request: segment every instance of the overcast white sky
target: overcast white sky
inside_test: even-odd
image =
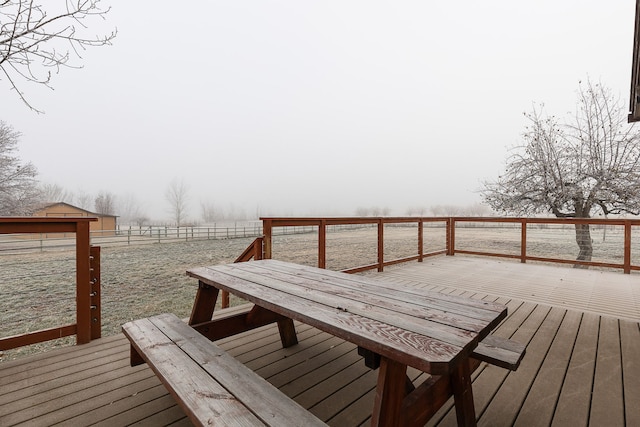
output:
[[[531,109],[533,102],[545,102],[547,111],[561,115],[574,109],[578,81],[588,78],[607,84],[628,105],[635,5],[634,0],[444,1],[212,1],[178,2],[109,0],[112,8],[106,23],[119,31],[113,46],[86,51],[82,70],[64,70],[53,78],[54,91],[22,86],[31,102],[47,113],[40,116],[27,108],[1,79],[0,118],[22,133],[19,156],[37,165],[41,181],[92,194],[103,190],[136,197],[151,219],[170,218],[164,192],[173,178],[181,179],[190,187],[190,219],[199,220],[201,200],[226,209],[231,205],[266,215],[354,215],[357,207],[389,207],[394,215],[404,215],[410,206],[468,205],[479,201],[480,180],[497,177],[503,169],[507,148],[518,143],[525,124],[522,113]]]

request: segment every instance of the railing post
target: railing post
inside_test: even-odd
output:
[[[264,248],[264,259],[272,259],[272,220],[263,220],[263,224],[264,240],[263,244]]]
[[[90,226],[88,222],[78,222],[76,226],[76,311],[77,343],[80,344],[91,342],[91,285],[90,262],[90,237],[89,230]]]
[[[453,217],[449,217],[446,222],[446,226],[447,230],[446,235],[447,240],[446,247],[447,245],[446,251],[447,255],[452,256],[455,254],[455,220]]]
[[[378,272],[383,272],[384,266],[384,223],[382,218],[379,218],[378,221]]]
[[[423,248],[423,227],[424,223],[422,219],[422,217],[418,222],[418,253],[419,259],[418,257],[418,262],[423,262],[424,251]]]
[[[521,257],[521,263],[526,263],[527,249],[526,251],[527,239],[527,222],[526,218],[522,218],[521,221],[521,254],[520,259]]]
[[[91,308],[92,312],[91,335],[91,339],[96,339],[101,337],[101,278],[100,247],[96,246],[90,246],[90,253],[91,283]]]
[[[318,225],[319,229],[318,248],[318,268],[326,268],[326,220],[322,219]]]
[[[631,249],[632,229],[630,220],[625,220],[624,223],[624,274],[631,274]]]

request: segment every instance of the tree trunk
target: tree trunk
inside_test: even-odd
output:
[[[592,256],[593,250],[589,224],[575,224],[576,236],[576,241],[579,247],[579,253],[576,259],[578,261],[592,261]],[[579,264],[574,264],[574,268],[588,268],[588,266]]]

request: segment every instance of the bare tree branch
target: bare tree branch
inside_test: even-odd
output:
[[[62,3],[58,2],[37,3],[33,0],[6,0],[0,4],[0,77],[4,76],[10,87],[29,108],[39,112],[27,99],[24,93],[19,87],[22,82],[33,83],[51,88],[51,68],[57,74],[62,67],[73,68],[82,68],[71,59],[82,59],[80,52],[88,47],[110,45],[116,36],[115,30],[103,35],[88,36],[84,34],[89,27],[88,22],[97,18],[104,19],[110,8],[104,9],[100,8],[100,0],[66,0]]]
[[[32,213],[39,199],[39,192],[36,179],[37,171],[35,167],[30,163],[22,163],[19,158],[13,154],[17,149],[17,144],[21,133],[16,131],[10,126],[0,120],[0,216],[7,216],[26,215]]]
[[[627,213],[637,215],[640,211],[640,135],[635,128],[627,123],[626,114],[618,99],[604,86],[587,81],[579,86],[576,113],[570,120],[564,123],[535,109],[526,115],[530,122],[523,135],[523,144],[514,149],[508,159],[505,173],[496,180],[484,182],[482,193],[485,202],[495,209],[504,213],[524,215],[549,212],[558,217],[576,217],[587,218],[599,211],[605,215]],[[590,259],[591,244],[588,227],[576,227],[576,239],[580,247],[582,259]]]

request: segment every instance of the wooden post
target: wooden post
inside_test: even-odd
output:
[[[322,219],[318,226],[319,228],[318,233],[319,231],[318,244],[318,268],[326,268],[326,220]]]
[[[521,221],[521,254],[520,259],[521,257],[521,263],[526,263],[527,243],[527,221],[524,217]]]
[[[452,217],[448,218],[446,223],[447,233],[447,247],[446,251],[447,255],[452,256],[455,254],[455,219]]]
[[[90,261],[90,223],[85,221],[76,223],[76,313],[77,335],[77,343],[80,344],[91,342],[91,284]]]
[[[418,257],[418,262],[423,262],[424,251],[423,248],[423,224],[424,224],[422,219],[420,219],[418,223],[418,253],[419,259]]]
[[[101,272],[100,251],[100,247],[96,246],[91,246],[90,250],[91,288],[91,339],[96,339],[101,337]]]
[[[267,219],[263,220],[264,248],[264,259],[272,259],[272,221]]]
[[[630,274],[631,270],[631,249],[632,229],[630,220],[625,220],[624,223],[624,274]]]
[[[382,218],[379,218],[378,221],[378,272],[383,272],[384,266],[384,222]]]

